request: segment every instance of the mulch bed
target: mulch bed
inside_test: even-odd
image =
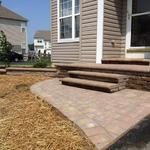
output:
[[[30,86],[35,83],[49,78],[44,76],[22,75],[18,76],[0,75],[0,150],[43,150],[96,150],[95,146],[91,143],[85,135],[77,126],[62,115],[57,110],[41,99],[34,95],[30,91]]]

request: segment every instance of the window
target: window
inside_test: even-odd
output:
[[[27,30],[23,27],[21,29],[22,34],[23,33]]]
[[[25,23],[21,23],[21,32],[24,33],[26,32],[26,24]]]
[[[24,43],[21,43],[21,48],[24,49],[26,48],[26,43],[22,42]]]
[[[80,0],[58,0],[58,40],[64,42],[64,41],[68,42],[71,41],[75,41],[79,40],[80,26]]]
[[[149,8],[150,4],[150,0],[133,0],[132,9],[132,22],[131,39],[131,46],[133,47],[135,47],[140,46],[138,47],[145,46],[150,46],[150,6]]]
[[[41,43],[42,43],[42,40],[39,40],[36,42]]]

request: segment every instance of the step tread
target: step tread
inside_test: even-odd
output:
[[[64,78],[60,80],[63,82],[66,82],[79,84],[89,86],[103,88],[110,89],[114,88],[118,88],[119,86],[119,85],[114,83],[110,83],[98,81],[89,80],[81,79],[66,77],[68,78]]]
[[[1,74],[2,73],[6,72],[6,70],[4,69],[0,69]]]
[[[150,65],[150,60],[146,59],[135,59],[131,58],[133,59],[125,58],[114,58],[116,59],[112,58],[108,58],[110,59],[102,59],[102,63],[105,64],[121,64],[136,65],[143,65],[147,66]]]
[[[107,73],[95,72],[81,71],[68,71],[69,74],[76,75],[90,76],[94,77],[98,77],[103,78],[101,77],[107,78],[116,79],[117,80],[121,79],[125,79],[128,77],[126,75],[116,74]]]
[[[119,71],[135,73],[145,73],[149,74],[150,72],[150,67],[148,66],[132,65],[128,65],[122,64],[124,65],[120,64],[121,65],[117,64],[102,64],[86,63],[76,63],[74,64],[60,64],[56,65],[56,67],[61,68],[68,70],[74,69],[78,70],[76,69],[87,69],[101,71],[101,70],[106,71]]]

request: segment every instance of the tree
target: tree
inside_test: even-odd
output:
[[[11,57],[11,51],[12,47],[11,43],[8,42],[5,34],[3,31],[0,31],[0,53],[1,61],[4,62],[6,68],[7,67],[10,65]]]

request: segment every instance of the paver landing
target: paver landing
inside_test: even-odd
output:
[[[37,83],[30,88],[32,92],[43,98],[55,107],[60,111],[67,117],[72,121],[76,123],[85,133],[89,138],[97,147],[100,150],[108,148],[108,147],[125,134],[137,124],[150,114],[150,92],[141,91],[128,89],[115,93],[111,94],[95,91],[61,85],[58,78]]]

